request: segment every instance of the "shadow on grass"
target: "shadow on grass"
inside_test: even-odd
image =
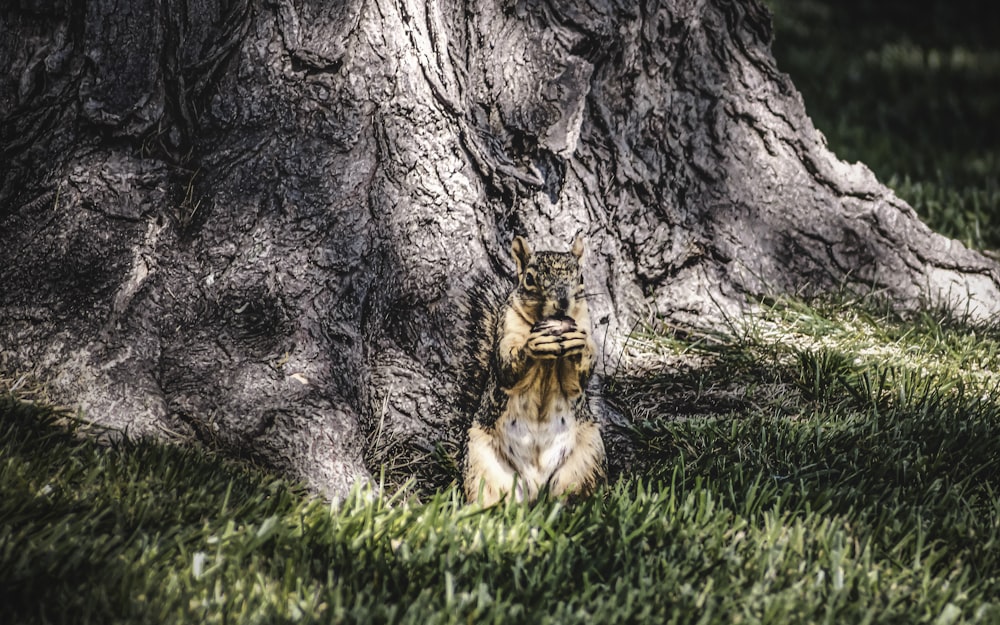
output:
[[[617,474],[685,491],[710,489],[735,510],[748,514],[777,506],[786,511],[823,511],[849,522],[868,524],[892,535],[892,527],[922,528],[928,539],[971,545],[982,544],[983,535],[999,538],[1000,448],[1000,387],[969,383],[961,371],[930,373],[905,362],[864,362],[854,352],[828,347],[770,347],[750,341],[714,348],[706,365],[614,381],[611,400],[634,424],[621,430],[631,452]],[[991,346],[1000,343],[1000,330],[955,320],[937,321],[925,314],[906,322],[898,320],[881,324],[882,338],[890,343],[925,334],[932,347],[947,350],[971,341],[992,355]],[[1000,563],[1000,552],[985,556],[992,567]]]
[[[134,603],[133,587],[145,584],[141,569],[176,557],[186,531],[222,519],[238,522],[288,510],[297,502],[295,486],[277,482],[275,478],[243,466],[222,461],[198,450],[145,441],[102,444],[77,432],[76,424],[58,411],[0,396],[0,555],[0,601],[10,622],[59,620],[85,614],[120,614],[123,618]]]

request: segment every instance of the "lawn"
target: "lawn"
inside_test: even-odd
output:
[[[635,335],[633,350],[666,356],[665,362],[699,362],[698,367],[665,367],[639,379],[615,380],[611,398],[632,408],[634,455],[631,469],[596,496],[576,503],[553,501],[488,510],[463,505],[456,488],[430,494],[411,487],[386,500],[359,492],[336,509],[272,475],[190,450],[144,443],[103,447],[56,424],[60,415],[6,400],[0,435],[0,586],[9,622],[414,622],[808,622],[947,623],[1000,621],[1000,369],[1000,331],[929,314],[901,320],[865,302],[825,304],[779,301],[740,321],[730,332],[683,338],[655,332]]]
[[[513,623],[1000,623],[1000,329],[932,310],[900,318],[879,301],[844,295],[824,301],[772,300],[718,332],[693,333],[652,326],[633,335],[628,352],[657,364],[641,377],[616,376],[607,381],[609,400],[635,423],[612,434],[635,449],[602,492],[578,502],[550,501],[485,510],[463,504],[456,487],[433,492],[412,483],[383,499],[360,490],[336,507],[265,471],[196,450],[145,443],[102,445],[76,434],[73,416],[0,394],[0,623],[267,623],[274,622]],[[877,14],[881,5],[775,1],[778,63],[799,85],[813,117],[839,155],[867,162],[937,228],[984,250],[1000,248],[997,210],[999,49],[975,21],[942,34],[918,20],[908,24],[879,14],[851,29],[836,7]]]
[[[816,126],[824,133],[832,150],[845,161],[863,161],[917,211],[932,228],[979,250],[1000,251],[1000,42],[995,4],[986,0],[955,0],[951,2],[915,2],[904,0],[767,0],[774,13],[776,37],[773,48],[780,69],[792,77]]]

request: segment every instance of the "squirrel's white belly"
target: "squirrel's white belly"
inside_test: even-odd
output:
[[[538,406],[529,396],[511,396],[503,419],[498,423],[502,440],[505,444],[502,452],[507,458],[518,477],[521,487],[526,489],[530,497],[534,497],[548,482],[571,452],[576,438],[577,423],[570,402],[561,396],[552,397],[546,406]]]

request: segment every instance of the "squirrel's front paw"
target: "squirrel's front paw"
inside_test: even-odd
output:
[[[574,331],[556,335],[540,332],[531,333],[526,344],[528,354],[535,359],[556,359],[581,353],[587,346],[586,333],[575,330]]]
[[[561,336],[555,336],[544,333],[535,332],[529,335],[526,345],[526,351],[531,358],[538,359],[554,359],[560,357],[562,353],[561,340]]]
[[[560,336],[564,356],[576,356],[584,352],[588,347],[588,338],[586,332],[582,331],[568,332]]]

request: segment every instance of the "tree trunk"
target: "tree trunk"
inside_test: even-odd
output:
[[[837,161],[808,119],[800,97],[769,53],[770,17],[756,0],[631,2],[573,1],[229,0],[23,0],[2,12],[0,94],[0,373],[31,372],[45,380],[55,399],[84,408],[88,419],[131,434],[195,440],[283,468],[333,497],[388,463],[397,475],[420,475],[435,444],[457,445],[465,419],[455,386],[469,355],[462,343],[468,290],[476,279],[508,280],[510,240],[519,232],[539,246],[566,249],[578,232],[588,240],[586,279],[603,366],[614,368],[623,341],[636,320],[657,313],[683,322],[739,307],[751,295],[791,292],[813,295],[842,287],[876,291],[906,307],[932,300],[988,317],[1000,311],[1000,266],[932,232],[862,165]]]

